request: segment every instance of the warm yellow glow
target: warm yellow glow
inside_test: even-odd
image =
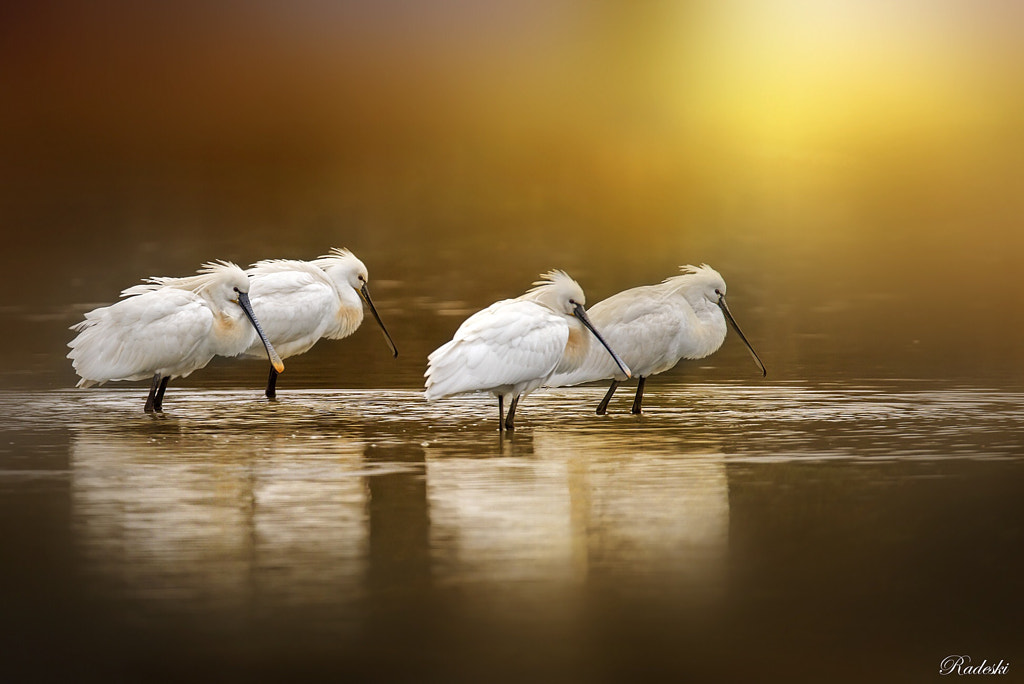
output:
[[[934,11],[915,3],[836,3],[786,2],[770,4],[770,11],[732,13],[720,19],[701,52],[716,66],[706,73],[697,94],[727,128],[745,141],[770,147],[810,147],[845,137],[865,135],[935,135],[942,127],[984,124],[986,119],[998,115],[998,90],[993,93],[984,57],[986,35],[964,35],[966,4],[956,13],[943,13],[939,4]],[[918,12],[906,13],[906,6],[913,6]]]
[[[386,2],[192,3],[186,7],[114,0],[47,13],[30,3],[9,14],[0,83],[10,105],[0,109],[0,130],[6,131],[0,198],[22,252],[48,254],[60,246],[80,281],[93,284],[92,264],[130,263],[87,296],[94,302],[143,273],[185,272],[214,255],[247,260],[286,255],[316,255],[331,245],[347,245],[386,265],[404,248],[406,261],[389,276],[419,294],[472,306],[515,291],[537,273],[558,265],[579,276],[591,298],[668,276],[682,263],[709,261],[747,292],[758,291],[764,308],[742,318],[757,339],[757,314],[771,320],[776,339],[797,345],[789,331],[826,328],[807,313],[849,306],[859,313],[836,315],[836,337],[859,349],[894,337],[942,341],[957,355],[983,338],[1015,340],[1003,330],[1005,311],[1017,311],[1024,167],[1024,4],[1007,0],[747,0],[592,2],[581,0],[460,0],[444,3]],[[950,305],[966,310],[980,300],[937,274],[955,271],[966,261],[985,275],[987,315],[974,314],[959,341],[943,330]],[[35,295],[35,260],[19,258],[4,271],[19,302]],[[857,299],[865,288],[913,302],[900,310]],[[908,309],[935,323],[929,334],[905,317]],[[452,331],[427,318],[439,338]]]

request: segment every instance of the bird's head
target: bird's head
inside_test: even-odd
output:
[[[249,289],[250,283],[248,275],[238,265],[225,261],[206,263],[199,273],[209,279],[205,288],[210,299],[229,302],[240,307],[267,350],[268,357],[277,372],[283,372],[285,366],[264,332],[254,312],[249,299]]]
[[[362,293],[369,280],[368,271],[364,263],[350,251],[346,249],[332,248],[329,254],[317,258],[312,262],[325,271],[338,287],[347,286],[358,292]]]
[[[536,281],[533,288],[519,298],[536,302],[548,308],[557,313],[574,316],[585,304],[585,295],[580,285],[562,270],[553,270],[541,275],[541,280]]]
[[[235,264],[230,262],[217,260],[217,261],[205,263],[196,276],[190,278],[180,279],[183,285],[190,285],[189,289],[202,294],[210,300],[217,302],[238,304],[242,295],[247,296],[249,291],[249,279],[245,271]]]
[[[689,265],[681,267],[682,274],[669,280],[677,282],[682,286],[680,290],[687,299],[695,308],[705,302],[720,306],[725,297],[727,290],[726,284],[721,274],[709,266],[705,264],[698,267]]]
[[[541,275],[541,280],[534,283],[534,287],[520,298],[534,301],[560,314],[574,317],[591,332],[600,344],[605,347],[612,358],[626,376],[631,378],[631,372],[628,367],[607,343],[589,319],[585,307],[585,295],[579,284],[563,271],[553,270]]]
[[[723,277],[717,271],[705,264],[699,267],[689,266],[682,267],[683,275],[678,277],[683,283],[682,292],[689,302],[696,307],[697,304],[706,302],[717,306],[721,311],[723,317],[732,327],[743,342],[763,375],[768,374],[765,367],[735,320],[726,302],[726,284]]]
[[[368,271],[364,263],[350,251],[346,249],[332,248],[329,254],[320,257],[312,262],[323,269],[339,288],[346,286],[351,287],[367,305],[381,329],[394,357],[398,357],[398,351],[392,339],[378,313],[369,294],[368,285]]]

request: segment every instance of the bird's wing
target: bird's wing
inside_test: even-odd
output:
[[[120,294],[121,298],[131,297],[157,290],[165,285],[160,284],[155,278],[149,282],[132,286],[123,290]]]
[[[214,315],[198,296],[190,292],[173,289],[160,289],[129,297],[107,307],[100,308],[86,314],[85,320],[72,328],[80,333],[67,345],[72,348],[68,355],[82,380],[79,384],[85,386],[109,380],[144,380],[157,372],[177,376],[185,375],[207,364],[213,354],[205,351],[204,345],[213,325]]]
[[[315,344],[335,319],[339,303],[334,289],[320,269],[312,267],[308,269],[272,270],[262,272],[250,269],[250,299],[255,315],[275,349],[283,359],[305,352]],[[246,356],[265,357],[266,353],[258,337],[246,352]],[[284,262],[304,264],[306,262]]]
[[[533,302],[505,299],[473,315],[460,326],[453,339],[430,354],[426,374],[426,391],[428,400],[468,391],[489,390],[545,378],[550,374],[560,358],[568,338],[568,325],[562,317]]]
[[[588,314],[595,327],[636,376],[648,374],[651,363],[663,357],[676,335],[680,324],[678,312],[664,291],[656,286],[644,286],[626,290],[599,302],[589,309]],[[603,346],[595,339],[591,339],[587,356],[576,370],[553,375],[548,386],[566,386],[607,379],[625,380],[625,376]]]

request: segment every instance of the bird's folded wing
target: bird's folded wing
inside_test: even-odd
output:
[[[161,369],[181,365],[182,359],[193,357],[213,326],[213,314],[200,298],[187,291],[162,289],[123,299],[113,305],[95,310],[86,315],[86,320],[74,327],[80,334],[68,345],[72,348],[68,356],[85,384],[115,380],[143,380]],[[198,368],[210,359],[196,359]],[[178,374],[184,375],[195,368],[187,369]]]
[[[435,398],[468,391],[488,390],[548,377],[558,362],[568,340],[568,326],[564,318],[533,302],[504,299],[473,315],[462,324],[451,341],[439,348],[428,357],[427,382],[427,398]]]

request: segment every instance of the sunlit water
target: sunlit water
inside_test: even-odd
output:
[[[298,672],[394,675],[414,680],[616,680],[638,671],[676,675],[790,673],[800,680],[828,662],[828,679],[922,679],[933,674],[943,656],[963,651],[998,660],[1019,655],[1024,487],[1024,393],[901,382],[872,385],[650,384],[643,416],[630,416],[631,394],[623,386],[607,417],[592,414],[603,387],[538,392],[521,404],[516,434],[502,437],[493,400],[481,395],[428,404],[415,391],[284,391],[270,404],[257,392],[170,388],[162,416],[143,415],[144,388],[0,393],[7,428],[1,484],[4,546],[16,553],[6,580],[24,587],[12,610],[25,612],[24,643],[69,642],[67,658],[83,660],[99,675],[182,677],[194,667],[257,679]]]

